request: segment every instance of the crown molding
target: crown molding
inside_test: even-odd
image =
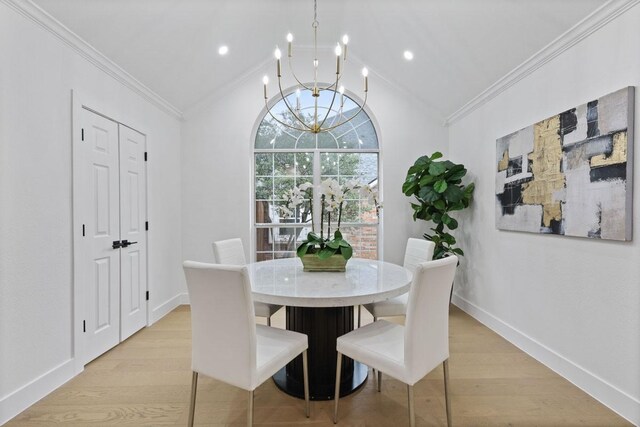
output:
[[[532,73],[601,28],[639,3],[640,0],[610,0],[533,55],[468,102],[463,106],[445,119],[444,125],[449,126],[469,114]]]
[[[0,0],[9,7],[46,30],[72,49],[82,57],[102,71],[120,83],[133,91],[160,109],[180,120],[184,119],[181,111],[119,66],[80,37],[59,21],[30,0]]]

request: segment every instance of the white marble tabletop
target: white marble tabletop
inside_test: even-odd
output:
[[[382,261],[352,258],[348,261],[345,272],[304,272],[301,262],[297,257],[252,263],[247,265],[251,279],[254,300],[260,302],[302,307],[338,307],[371,303],[391,298],[408,292],[413,274],[402,266]]]

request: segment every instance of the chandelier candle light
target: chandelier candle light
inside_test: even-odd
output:
[[[318,84],[318,70],[319,64],[317,52],[317,31],[319,24],[317,17],[317,0],[314,0],[314,19],[312,25],[314,38],[313,82],[305,84],[294,73],[291,61],[293,49],[293,36],[290,32],[286,37],[288,45],[288,61],[291,74],[298,84],[296,91],[296,102],[294,107],[287,99],[287,95],[283,94],[281,64],[282,52],[277,46],[275,50],[276,66],[279,94],[291,116],[292,123],[286,123],[286,119],[280,120],[274,115],[268,105],[268,97],[267,86],[269,82],[268,75],[263,77],[265,105],[269,114],[275,121],[288,128],[303,132],[318,133],[330,131],[354,119],[363,109],[366,103],[368,91],[368,71],[366,67],[362,69],[362,75],[364,79],[364,95],[362,104],[356,113],[348,117],[343,116],[344,96],[344,86],[339,85],[342,76],[341,61],[346,62],[349,38],[346,34],[342,38],[342,44],[338,42],[334,50],[336,57],[335,83],[323,87]],[[301,109],[300,100],[301,89],[309,90],[314,99],[313,114],[305,119]],[[331,103],[324,117],[320,118],[318,112],[318,99],[322,91],[329,91],[333,93]],[[338,92],[340,96],[337,114],[327,123],[329,116],[332,111]]]

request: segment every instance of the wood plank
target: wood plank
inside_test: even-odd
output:
[[[191,375],[190,368],[190,312],[188,306],[181,306],[152,326],[141,331],[88,365],[84,372],[9,422],[6,426],[38,427],[62,424],[66,426],[86,426],[131,425],[142,426],[187,425]],[[626,426],[631,425],[601,404],[458,309],[452,306],[450,328],[450,368],[453,418],[456,426],[551,426],[574,425],[597,426]],[[382,393],[377,392],[375,379],[371,376],[361,390],[341,400],[339,426],[380,427],[408,425],[406,386],[391,378],[384,376]],[[270,380],[255,390],[255,425],[332,427],[332,402],[312,402],[312,416],[308,419],[304,417],[303,402],[279,391]],[[247,392],[212,379],[200,376],[195,422],[199,426],[246,426]],[[438,367],[417,384],[415,390],[417,426],[446,426],[443,389],[442,369]],[[273,318],[273,326],[284,327],[284,310],[280,310]],[[363,324],[372,322],[371,316],[363,309]],[[403,318],[392,318],[393,322],[402,323]]]

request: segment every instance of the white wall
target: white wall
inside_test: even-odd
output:
[[[212,261],[211,242],[218,239],[242,237],[248,257],[251,228],[250,207],[251,200],[252,130],[264,107],[261,76],[267,72],[274,81],[275,64],[270,63],[267,68],[255,70],[222,92],[215,94],[193,111],[186,114],[186,122],[183,128],[183,251],[185,259]],[[407,237],[419,237],[426,229],[425,224],[414,224],[408,198],[400,191],[407,170],[419,156],[438,150],[446,150],[447,132],[439,121],[433,120],[423,106],[413,103],[411,94],[405,93],[373,74],[369,79],[370,96],[367,105],[378,122],[382,154],[382,164],[384,215],[388,219],[384,225],[384,259],[401,263]],[[360,65],[349,63],[344,85],[358,95],[362,84],[361,78],[350,79],[351,75],[359,76]],[[311,63],[311,59],[298,61],[300,73],[311,71],[304,67]],[[275,94],[276,84],[272,83],[269,88],[271,97]],[[284,65],[283,72],[287,75],[288,69]]]
[[[98,101],[105,110],[116,112],[132,126],[146,130],[150,155],[148,200],[151,225],[149,240],[149,281],[151,292],[151,309],[156,317],[163,311],[162,305],[183,291],[181,264],[180,149],[180,121],[156,107],[91,64],[53,35],[0,1],[0,369],[0,425],[73,375],[72,330],[73,301],[72,262],[71,89],[77,90]]]
[[[638,230],[640,226],[640,185],[637,181],[634,191],[634,239],[626,243],[501,231],[495,229],[495,149],[496,139],[552,115],[627,86],[636,86],[636,136],[640,125],[640,54],[640,6],[636,6],[450,127],[450,150],[452,159],[466,164],[477,186],[472,209],[462,217],[459,235],[466,254],[455,287],[455,302],[509,339],[636,424],[640,423],[640,246]],[[637,179],[640,154],[637,144],[634,158]]]

